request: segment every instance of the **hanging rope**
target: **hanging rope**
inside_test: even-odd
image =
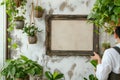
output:
[[[38,0],[36,2],[36,6],[38,6]]]
[[[34,3],[32,1],[32,6],[30,18],[30,24],[35,23],[34,14]]]

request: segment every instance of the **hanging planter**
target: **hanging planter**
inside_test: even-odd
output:
[[[14,0],[14,2],[17,8],[21,6],[24,6],[27,2],[27,0]]]
[[[37,38],[36,33],[38,32],[42,32],[40,31],[39,31],[37,27],[33,24],[29,25],[28,26],[26,25],[23,29],[23,33],[26,33],[28,36],[28,40],[30,44],[35,44],[37,42]]]
[[[36,6],[34,12],[35,17],[37,18],[41,18],[42,17],[44,13],[44,9],[40,6]]]
[[[29,45],[30,44],[35,44],[37,41],[37,36],[35,35],[33,36],[28,36]]]
[[[21,4],[23,0],[14,0],[14,1],[16,5],[16,7],[20,7]]]
[[[18,16],[14,18],[16,27],[16,29],[23,29],[24,25],[24,20],[26,19],[22,16]]]

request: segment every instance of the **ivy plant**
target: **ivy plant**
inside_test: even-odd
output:
[[[16,49],[18,47],[18,44],[14,42],[14,43],[11,43],[12,42],[12,39],[10,38],[10,34],[14,30],[15,23],[14,23],[14,18],[19,13],[18,7],[16,6],[16,2],[15,1],[21,1],[21,5],[20,5],[21,9],[24,9],[23,11],[22,14],[25,14],[25,12],[26,10],[24,8],[25,5],[26,5],[27,2],[27,0],[4,0],[1,2],[1,6],[4,5],[6,6],[7,21],[8,20],[8,29],[7,30],[8,31],[9,37],[8,37],[8,43],[9,45],[8,45],[8,48]],[[11,40],[10,40],[11,39]]]
[[[88,16],[88,20],[96,25],[98,27],[106,29],[104,30],[110,33],[112,33],[114,27],[118,25],[120,21],[119,22],[120,18],[120,0],[96,0],[96,1],[89,15]]]

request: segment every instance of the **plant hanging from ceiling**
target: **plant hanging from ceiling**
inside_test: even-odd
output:
[[[97,27],[104,28],[105,30],[106,31],[110,33],[114,32],[113,31],[113,28],[116,26],[120,25],[120,0],[96,0],[96,1],[89,15],[88,16],[89,21],[95,24]]]

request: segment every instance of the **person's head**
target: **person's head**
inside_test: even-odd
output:
[[[114,31],[114,35],[115,39],[120,39],[120,26],[117,26]]]

